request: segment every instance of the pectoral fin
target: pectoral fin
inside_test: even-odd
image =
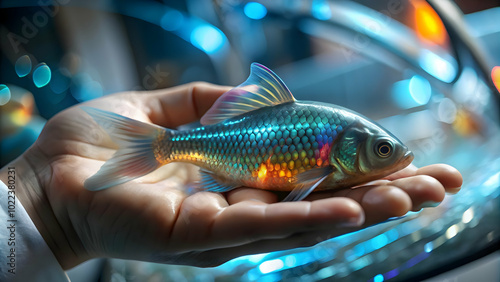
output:
[[[315,189],[334,171],[332,167],[325,167],[321,168],[317,168],[306,171],[297,175],[296,180],[298,185],[295,189],[291,191],[289,195],[283,199],[284,202],[291,201],[300,201],[307,197],[311,192]]]

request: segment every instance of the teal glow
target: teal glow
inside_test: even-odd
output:
[[[220,50],[225,43],[226,39],[225,35],[220,30],[213,26],[207,24],[203,24],[193,29],[190,36],[190,40],[193,45],[208,54],[213,54]]]
[[[60,70],[55,70],[52,74],[52,78],[49,85],[52,91],[57,94],[60,94],[68,90],[71,82],[71,80],[68,76],[64,75],[62,71]]]
[[[184,15],[180,12],[176,10],[168,10],[163,16],[160,23],[162,28],[168,31],[173,31],[177,30],[183,25],[184,21]]]
[[[372,245],[374,249],[379,249],[383,247],[388,244],[388,239],[386,235],[385,234],[381,234],[375,237],[370,240]]]
[[[387,237],[389,242],[393,242],[397,240],[399,238],[399,234],[397,230],[396,229],[392,229],[387,231],[383,234],[386,234]]]
[[[312,15],[316,18],[320,20],[327,20],[331,18],[331,9],[327,1],[325,0],[314,0],[312,3],[312,7],[311,9]]]
[[[6,104],[10,101],[11,95],[10,89],[6,85],[2,84],[0,84],[0,106],[2,106]]]
[[[429,82],[424,78],[420,76],[416,75],[410,79],[409,88],[410,94],[414,101],[420,105],[424,105],[427,104],[430,99],[431,95],[431,86]]]
[[[32,68],[32,63],[30,58],[28,55],[24,55],[17,59],[17,60],[15,64],[15,70],[18,76],[20,77],[24,77],[30,73]]]
[[[373,279],[374,282],[383,282],[384,280],[384,276],[381,274],[377,274]]]
[[[70,89],[73,96],[77,101],[82,102],[94,99],[103,96],[103,90],[102,86],[99,82],[94,80],[86,73],[78,73],[74,78],[73,84]]]
[[[333,276],[336,272],[334,267],[333,266],[330,266],[326,267],[317,271],[316,276],[320,279],[324,279]]]
[[[394,101],[399,107],[403,109],[407,109],[416,107],[424,105],[428,103],[431,97],[432,91],[430,83],[424,78],[415,74],[411,79],[400,81],[393,84],[392,91],[392,97]]]
[[[429,242],[425,244],[424,247],[425,252],[430,253],[433,249],[433,243],[431,242]]]
[[[366,254],[365,249],[365,247],[364,249],[363,243],[361,243],[357,245],[353,248],[353,250],[357,257],[361,257]]]
[[[33,81],[36,87],[40,88],[45,86],[50,82],[51,78],[51,71],[49,67],[44,63],[42,63],[37,66],[33,72]]]
[[[246,16],[252,19],[257,20],[264,18],[267,14],[267,10],[265,6],[259,3],[254,2],[250,2],[246,4],[244,8],[244,12]]]

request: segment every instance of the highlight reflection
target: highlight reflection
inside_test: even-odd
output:
[[[24,55],[20,57],[19,57],[16,62],[15,65],[15,70],[18,76],[20,77],[24,77],[30,73],[32,68],[32,65],[30,57],[28,55]]]
[[[40,88],[45,86],[50,82],[51,78],[51,71],[49,67],[44,63],[40,63],[35,69],[33,72],[33,81],[36,87]]]

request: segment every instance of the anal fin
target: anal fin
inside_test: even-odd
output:
[[[196,187],[201,190],[213,192],[217,192],[221,193],[229,191],[238,187],[240,186],[235,185],[231,185],[220,183],[220,181],[216,181],[218,177],[215,176],[213,172],[204,169],[200,169],[200,171],[201,179],[196,183]]]

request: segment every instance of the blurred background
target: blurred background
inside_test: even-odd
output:
[[[73,281],[365,281],[406,280],[500,281],[500,144],[499,139],[500,39],[500,0],[391,0],[371,1],[283,0],[279,1],[201,0],[174,1],[132,0],[113,1],[53,0],[3,0],[0,4],[0,113],[1,120],[0,161],[2,167],[21,154],[35,141],[46,121],[58,112],[78,103],[121,91],[137,91],[170,87],[194,81],[206,81],[219,84],[238,85],[247,78],[251,62],[259,62],[271,68],[283,79],[297,99],[329,102],[353,109],[379,122],[406,143],[415,154],[415,164],[447,163],[458,168],[464,176],[463,190],[456,196],[447,196],[443,204],[436,208],[410,214],[358,232],[331,239],[314,247],[237,258],[219,267],[206,269],[118,260],[93,260],[69,272]]]

